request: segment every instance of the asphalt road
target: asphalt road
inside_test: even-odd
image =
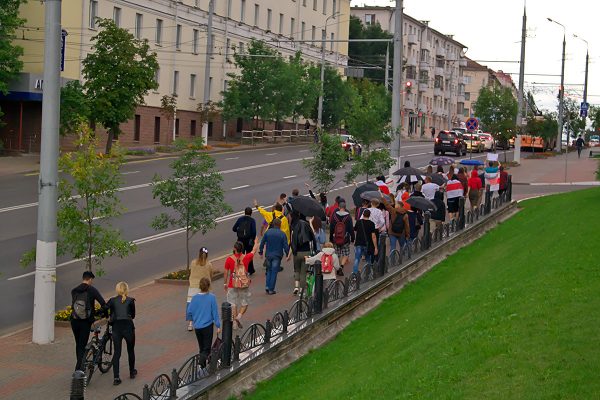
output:
[[[185,264],[185,236],[172,229],[158,232],[150,227],[150,220],[164,210],[157,201],[152,199],[150,183],[155,174],[167,177],[172,156],[166,158],[126,163],[122,169],[124,182],[120,194],[126,212],[112,224],[121,230],[124,238],[138,242],[138,252],[124,259],[112,258],[105,260],[102,267],[107,274],[95,280],[95,285],[106,296],[112,295],[115,283],[124,280],[135,286],[145,283]],[[311,156],[308,145],[300,145],[213,154],[219,169],[223,174],[226,201],[232,206],[234,213],[221,218],[216,229],[205,236],[198,234],[192,239],[191,248],[194,252],[201,246],[206,246],[210,251],[210,257],[214,258],[228,253],[235,238],[231,228],[240,211],[251,204],[255,197],[261,205],[271,205],[282,191],[289,194],[294,187],[305,191],[304,182],[308,181],[308,175],[302,165],[302,159]],[[37,175],[13,175],[0,178],[0,258],[1,262],[0,289],[4,301],[0,302],[0,335],[31,323],[33,303],[34,266],[24,269],[18,265],[22,254],[35,246],[37,214]],[[70,289],[80,281],[82,264],[67,257],[58,260],[56,291],[56,308],[62,308],[70,303]],[[433,156],[432,142],[411,142],[402,147],[402,159],[411,161],[412,166],[424,167]],[[340,171],[332,197],[338,194],[349,197],[353,189],[342,181],[344,172]],[[524,192],[544,189],[521,186],[518,190]],[[484,154],[473,156],[484,158]]]

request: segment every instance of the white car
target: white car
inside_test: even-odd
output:
[[[479,136],[481,140],[481,141],[484,145],[484,150],[489,151],[495,151],[496,146],[495,145],[495,141],[492,135],[488,133],[480,133]]]

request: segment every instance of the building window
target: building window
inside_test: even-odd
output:
[[[213,77],[209,77],[208,88],[209,98],[210,96],[210,94],[212,90]]]
[[[240,22],[245,22],[245,12],[246,0],[241,0],[240,20]]]
[[[190,77],[190,90],[189,97],[193,99],[194,97],[195,99],[196,91],[196,76],[195,74],[191,74]]]
[[[135,36],[137,39],[141,39],[142,38],[143,20],[143,15],[138,13],[136,13],[135,22]]]
[[[303,0],[302,3],[302,4],[305,8],[307,4],[307,0]]]
[[[464,95],[466,101],[470,101],[470,92],[465,92]]]
[[[231,18],[232,2],[232,0],[228,0],[227,5],[227,17],[230,18]]]
[[[291,18],[290,21],[290,36],[293,40],[294,37],[295,25],[295,18]]]
[[[155,41],[157,45],[161,45],[162,41],[162,36],[163,20],[159,19],[157,19],[156,22],[156,34]]]
[[[313,0],[313,10],[316,11],[317,9],[317,0]]]
[[[429,81],[428,71],[426,70],[421,70],[419,73],[419,83],[428,85]]]
[[[177,24],[176,27],[176,42],[175,44],[176,50],[180,50],[181,48],[182,27],[182,25],[178,24]]]
[[[180,120],[181,119],[177,118],[175,120],[175,137],[179,137],[179,130]]]
[[[254,26],[258,26],[259,24],[259,18],[260,12],[259,10],[260,8],[258,4],[255,4],[254,9]]]
[[[239,54],[244,54],[245,50],[245,47],[243,42],[239,42]]]
[[[311,29],[311,40],[313,40],[313,42],[316,38],[316,27],[313,25]]]
[[[338,1],[334,0],[332,2],[332,14],[334,14],[337,10],[337,2]]]
[[[330,41],[331,39],[330,46],[330,51],[333,51],[334,47],[334,43],[333,41],[335,37],[333,31],[330,35]]]
[[[375,24],[376,19],[375,18],[376,15],[374,14],[366,14],[365,17],[365,23],[366,25],[370,25]]]
[[[138,142],[140,141],[141,123],[141,116],[138,114],[135,115],[134,126],[134,141]]]
[[[470,84],[471,82],[471,76],[464,76],[464,83],[466,84]]]
[[[282,34],[283,32],[284,20],[284,16],[281,12],[279,15],[279,32],[277,33]]]
[[[177,96],[178,94],[179,73],[179,72],[180,71],[174,71],[173,74],[173,88],[172,92],[173,96]]]
[[[272,23],[272,9],[268,9],[267,12],[267,30],[270,31],[271,31]]]
[[[194,54],[198,54],[199,31],[196,29],[194,29],[193,32],[193,39],[192,44],[193,52]]]
[[[98,1],[96,0],[92,0],[90,1],[89,12],[89,28],[92,29],[96,29],[96,23],[98,7]]]
[[[156,118],[155,116],[154,127],[154,143],[160,143],[160,121],[161,119],[158,115]]]
[[[229,62],[229,57],[231,44],[231,40],[228,38],[226,41],[225,57],[225,61],[228,62]]]
[[[323,0],[323,10],[322,12],[325,16],[327,13],[327,0]]]
[[[121,8],[117,7],[114,7],[113,10],[113,21],[117,27],[121,27]]]
[[[305,40],[305,30],[306,26],[305,22],[302,22],[301,25],[301,40]]]
[[[191,120],[190,123],[190,136],[195,137],[196,135],[196,120]]]
[[[160,82],[160,68],[157,68],[155,71],[154,80],[157,84],[158,86]]]

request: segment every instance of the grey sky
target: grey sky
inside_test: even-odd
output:
[[[597,36],[597,20],[600,9],[600,0],[527,0],[528,31],[525,74],[560,74],[563,29],[559,26],[546,20],[547,16],[565,25],[567,32],[565,79],[566,94],[580,102],[582,98],[584,77],[586,47],[584,42],[573,37],[574,33],[588,41],[590,50],[588,102],[592,104],[600,104],[600,85],[599,68],[600,54]],[[404,13],[420,20],[429,20],[431,27],[445,34],[454,34],[456,39],[468,47],[467,56],[493,69],[511,73],[514,81],[518,85],[519,63],[498,63],[490,61],[518,61],[520,56],[520,46],[523,0],[490,1],[486,0],[462,0],[452,1],[430,0],[404,0]],[[540,108],[555,110],[560,77],[525,75],[526,89],[532,90]],[[395,1],[381,0],[352,0],[352,6],[372,5],[395,7]]]

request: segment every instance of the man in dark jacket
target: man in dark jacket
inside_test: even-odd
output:
[[[94,275],[91,271],[85,271],[82,276],[82,283],[76,287],[71,292],[73,309],[70,322],[76,345],[76,365],[75,370],[81,370],[85,347],[88,341],[91,328],[95,318],[95,301],[101,306],[102,312],[106,313],[106,302],[97,289],[92,286]]]
[[[317,246],[315,235],[308,222],[306,221],[305,216],[293,210],[292,217],[293,223],[291,227],[291,238],[290,243],[293,256],[293,261],[295,285],[293,293],[296,296],[299,292],[300,288],[306,288],[306,280],[307,268],[305,258],[311,255],[311,247],[316,250]]]
[[[443,192],[437,191],[434,195],[434,199],[431,201],[436,205],[437,209],[431,213],[431,217],[430,222],[431,222],[430,231],[433,233],[445,221],[446,213],[446,206],[444,202],[444,197]]]
[[[232,230],[237,233],[237,239],[244,245],[244,254],[251,252],[257,235],[256,228],[256,222],[252,216],[252,208],[246,207],[244,211],[245,215],[240,217],[235,223]],[[252,275],[256,272],[252,261],[249,262],[248,269],[248,274]]]
[[[350,253],[350,243],[353,243],[355,239],[355,235],[352,218],[346,208],[346,203],[344,199],[340,198],[339,201],[339,209],[333,213],[330,219],[330,240],[334,245],[334,247],[340,261],[341,272],[348,261]],[[339,235],[336,235],[336,226],[339,222],[345,226],[345,231]]]

